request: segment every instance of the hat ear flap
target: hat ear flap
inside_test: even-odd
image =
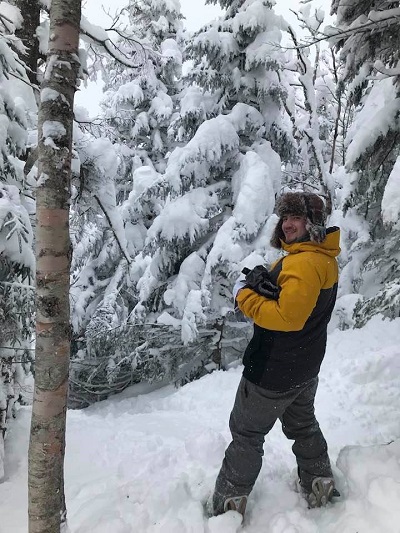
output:
[[[325,240],[326,236],[326,227],[323,225],[314,224],[309,220],[311,219],[307,218],[306,228],[310,236],[310,239],[312,242],[321,243]]]
[[[275,228],[270,241],[271,246],[277,249],[281,249],[282,247],[281,240],[284,240],[284,234],[282,228],[283,219],[281,217],[275,227]]]

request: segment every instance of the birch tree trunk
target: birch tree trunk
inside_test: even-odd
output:
[[[81,12],[81,0],[52,0],[50,12],[50,37],[46,71],[41,90],[41,100],[39,112],[39,175],[36,201],[37,213],[36,255],[37,265],[36,285],[37,293],[35,390],[34,395],[29,452],[28,486],[29,498],[29,533],[60,533],[66,521],[63,469],[64,465],[66,413],[70,343],[69,292],[70,259],[69,214],[73,113],[73,103],[79,69],[78,49]]]

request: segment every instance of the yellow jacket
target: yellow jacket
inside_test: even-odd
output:
[[[276,281],[281,290],[278,301],[266,299],[250,289],[242,289],[237,296],[237,302],[240,310],[262,328],[278,331],[298,331],[303,328],[317,302],[321,289],[330,289],[338,280],[338,266],[335,257],[340,253],[339,242],[339,230],[328,234],[323,243],[304,242],[288,244],[282,241],[282,248],[290,254],[271,266],[271,273],[282,260],[283,264]]]
[[[241,289],[235,298],[241,311],[254,322],[254,334],[244,354],[244,376],[252,382],[271,390],[284,391],[297,386],[317,376],[326,350],[327,327],[336,299],[338,276],[338,268],[336,257],[340,252],[339,243],[340,232],[338,228],[329,228],[324,243],[304,242],[289,244],[282,242],[282,247],[288,254],[273,265],[270,271],[271,279],[281,288],[278,301],[268,299],[247,288]]]

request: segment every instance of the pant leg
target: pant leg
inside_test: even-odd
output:
[[[319,425],[315,415],[314,404],[318,383],[318,377],[310,382],[287,408],[281,417],[282,428],[286,437],[295,441],[292,447],[293,452],[296,457],[300,477],[302,485],[306,490],[310,490],[312,481],[316,476],[323,476],[332,477],[332,472],[328,452],[327,444]]]
[[[265,435],[270,431],[278,418],[283,415],[284,411],[294,398],[292,391],[281,393],[266,390],[242,378],[239,385],[233,409],[230,418],[230,428],[232,436],[232,441],[226,450],[221,469],[217,478],[213,498],[213,504],[214,514],[222,514],[225,500],[229,497],[247,495],[251,492],[262,465],[263,447]]]

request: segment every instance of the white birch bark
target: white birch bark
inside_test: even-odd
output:
[[[63,467],[64,463],[66,414],[70,344],[69,277],[71,248],[69,234],[69,214],[73,109],[73,103],[79,69],[78,49],[81,12],[81,0],[52,0],[50,12],[50,37],[46,71],[41,90],[41,102],[39,112],[39,174],[36,203],[37,211],[36,257],[37,261],[37,274],[36,279],[37,297],[35,387],[30,438],[28,487],[29,491],[29,533],[59,533],[66,521]]]

